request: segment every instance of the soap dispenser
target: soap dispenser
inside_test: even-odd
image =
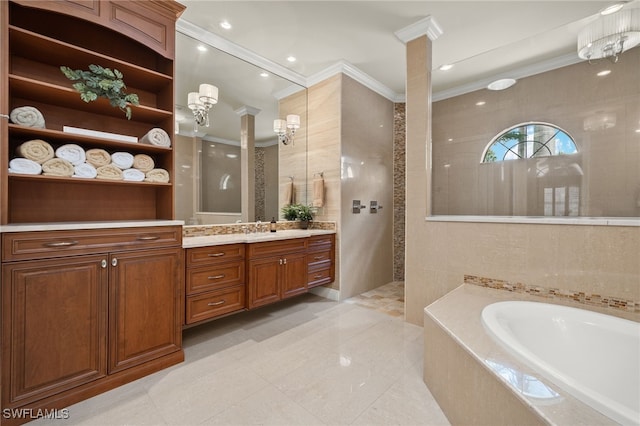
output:
[[[276,224],[275,217],[273,217],[271,222],[270,223],[270,232],[276,232]]]

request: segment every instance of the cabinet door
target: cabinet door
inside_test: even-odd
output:
[[[306,292],[307,288],[307,266],[305,253],[297,253],[284,256],[282,268],[281,294],[281,298],[285,298],[297,295]]]
[[[280,300],[280,284],[279,286],[281,263],[282,259],[276,256],[262,259],[252,260],[248,261],[248,307],[249,309],[269,304]]]
[[[16,262],[2,265],[2,367],[3,371],[2,390],[2,407],[22,405],[98,379],[106,375],[107,279],[107,256],[92,255],[50,260]]]
[[[109,373],[113,373],[180,350],[181,346],[182,301],[183,281],[181,272],[182,258],[182,249],[178,248],[161,249],[114,253],[110,256],[109,302]]]

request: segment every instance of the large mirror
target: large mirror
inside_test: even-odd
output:
[[[176,36],[176,79],[175,86],[176,120],[175,150],[176,154],[176,218],[188,224],[218,224],[251,221],[269,221],[273,217],[278,218],[283,200],[282,192],[291,172],[282,169],[289,167],[286,149],[304,153],[304,157],[298,156],[296,183],[302,188],[306,188],[306,136],[301,134],[305,126],[296,135],[294,148],[280,144],[273,128],[275,120],[291,113],[283,104],[292,96],[305,98],[301,104],[305,111],[294,111],[306,120],[306,89],[286,79],[267,71],[196,39],[178,32]],[[218,87],[218,101],[209,111],[209,125],[196,125],[194,114],[188,107],[188,93],[197,91],[202,83]],[[304,191],[299,191],[298,202],[306,202]],[[247,137],[251,143],[246,147]]]

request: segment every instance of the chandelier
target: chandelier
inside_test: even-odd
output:
[[[581,31],[578,36],[577,46],[578,56],[582,59],[591,61],[597,59],[607,58],[616,63],[620,54],[640,44],[640,9],[636,8],[634,9],[624,9],[609,15],[605,15],[590,24]]]

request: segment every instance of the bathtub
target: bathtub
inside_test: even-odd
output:
[[[528,301],[504,301],[490,304],[483,309],[481,316],[484,327],[497,341],[543,376],[581,401],[623,425],[640,425],[640,323],[576,308]]]

